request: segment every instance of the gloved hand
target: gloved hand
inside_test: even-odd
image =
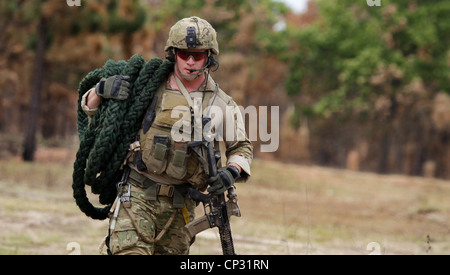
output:
[[[238,168],[234,166],[228,166],[226,167],[218,168],[217,175],[213,177],[210,177],[206,182],[210,187],[206,190],[210,193],[212,193],[216,195],[219,195],[223,193],[227,190],[234,185],[235,181],[240,178],[240,174]]]
[[[121,100],[128,98],[130,85],[128,81],[130,78],[129,76],[115,75],[108,78],[102,78],[95,88],[96,94],[101,97],[105,98],[109,98]]]

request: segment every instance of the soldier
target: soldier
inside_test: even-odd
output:
[[[131,152],[127,158],[125,168],[128,184],[120,186],[119,196],[128,195],[129,199],[125,203],[113,205],[114,215],[110,220],[108,248],[112,254],[188,254],[192,241],[183,226],[194,219],[196,203],[187,196],[188,187],[217,194],[223,193],[237,181],[246,181],[250,175],[250,166],[253,156],[253,148],[246,134],[241,114],[236,104],[218,85],[209,74],[210,69],[219,65],[214,56],[219,54],[216,32],[208,22],[198,17],[191,17],[180,20],[171,28],[165,49],[166,58],[174,62],[174,71],[158,90],[146,114],[135,143],[130,146]],[[194,153],[188,145],[189,141],[203,137],[202,114],[210,114],[213,109],[217,113],[212,120],[215,149],[219,150],[218,145],[219,135],[224,137],[226,166],[218,169],[218,175],[210,178],[202,155]],[[127,76],[112,76],[101,81],[83,96],[81,106],[88,116],[92,117],[104,98],[123,100],[128,97],[129,85]]]

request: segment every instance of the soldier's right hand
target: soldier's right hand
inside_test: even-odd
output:
[[[106,78],[102,78],[95,88],[96,94],[101,97],[105,98],[109,98],[121,100],[125,100],[129,95],[129,89],[130,85],[128,81],[130,78],[129,76],[116,75]]]

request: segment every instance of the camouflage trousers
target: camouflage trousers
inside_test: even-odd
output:
[[[109,249],[113,255],[166,255],[170,254],[183,255],[189,254],[189,248],[193,241],[190,238],[184,228],[186,220],[182,209],[175,209],[172,205],[172,198],[164,196],[158,196],[157,200],[146,200],[145,195],[146,190],[135,185],[131,185],[131,204],[121,204],[118,214],[114,230],[110,230]],[[189,222],[195,219],[195,202],[189,199],[185,198],[185,215],[189,214]],[[112,220],[110,219],[110,227]],[[161,231],[165,231],[162,235]]]

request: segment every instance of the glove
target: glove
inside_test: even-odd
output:
[[[240,178],[240,174],[238,168],[234,166],[228,166],[226,167],[218,168],[217,175],[209,178],[206,182],[210,187],[206,190],[210,193],[212,193],[215,195],[219,195],[223,193],[227,190],[234,185],[235,181]]]
[[[102,78],[95,88],[96,94],[101,97],[105,98],[109,98],[121,100],[128,98],[130,85],[128,81],[131,78],[128,76],[115,75],[108,78]]]

